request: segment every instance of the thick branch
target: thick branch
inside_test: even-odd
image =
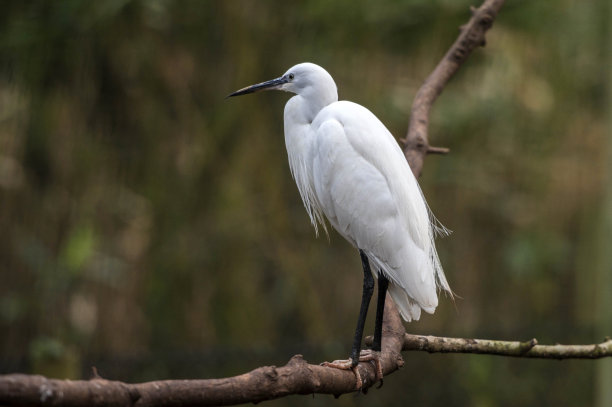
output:
[[[337,396],[355,391],[356,380],[353,372],[319,366],[307,363],[301,355],[296,355],[283,367],[268,366],[259,368],[242,375],[221,379],[199,380],[171,380],[132,384],[106,380],[98,377],[88,381],[77,381],[49,379],[42,376],[33,376],[17,374],[0,376],[0,405],[5,406],[83,406],[87,405],[110,406],[135,406],[139,407],[154,406],[198,406],[231,405],[268,400],[294,394],[332,394]],[[403,365],[401,354],[405,331],[397,311],[388,295],[385,306],[389,311],[383,318],[383,336],[381,361],[384,375],[390,374]],[[362,390],[366,391],[376,381],[374,364],[368,363],[360,363],[358,368],[363,381]]]
[[[539,345],[535,338],[525,342],[478,339],[441,337],[405,334],[402,351],[426,351],[430,353],[462,353],[483,354],[531,358],[558,359],[595,359],[607,357],[612,357],[612,339],[606,338],[603,343],[584,345],[564,345],[560,344],[550,345]],[[371,343],[372,337],[366,337],[366,343]]]
[[[0,405],[57,406],[102,405],[107,406],[193,406],[230,405],[274,399],[292,394],[312,394],[317,393],[338,395],[354,391],[355,377],[351,372],[308,364],[300,355],[296,355],[283,367],[262,367],[242,375],[223,379],[158,381],[138,384],[129,384],[97,378],[87,381],[53,380],[41,376],[15,375],[0,376]],[[383,340],[383,355],[382,359],[384,374],[388,375],[404,364],[398,350],[411,351],[426,351],[432,353],[470,353],[532,358],[561,359],[577,358],[594,359],[612,356],[612,339],[608,338],[600,344],[584,345],[538,345],[535,339],[526,342],[440,337],[405,334],[395,308],[390,310],[393,315],[385,320]],[[371,386],[375,377],[373,365],[362,363],[359,367],[365,386]],[[387,296],[387,306],[394,307]],[[368,337],[366,343],[372,343],[372,337]]]
[[[449,80],[469,56],[474,49],[485,44],[485,33],[491,26],[505,0],[487,0],[477,9],[472,8],[472,17],[466,25],[462,26],[460,35],[434,70],[425,81],[416,94],[411,111],[409,127],[406,138],[401,140],[404,146],[404,153],[415,175],[420,176],[424,158],[427,153],[441,153],[447,149],[429,146],[428,137],[428,126],[431,107]]]

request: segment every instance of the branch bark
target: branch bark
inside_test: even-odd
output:
[[[87,381],[56,380],[40,376],[16,374],[0,376],[0,406],[80,406],[89,405],[146,407],[163,405],[167,407],[210,406],[231,405],[275,399],[293,394],[332,394],[336,396],[355,391],[356,382],[354,372],[308,364],[301,355],[296,355],[283,367],[270,366],[261,367],[245,374],[228,378],[204,380],[170,380],[133,384],[106,380],[97,376]],[[387,295],[385,307],[389,311],[384,314],[381,360],[384,375],[390,374],[403,365],[401,354],[405,331],[393,301]],[[365,391],[376,382],[375,366],[368,362],[359,364],[358,368],[363,382],[362,390]]]
[[[454,43],[433,71],[426,79],[418,91],[412,105],[408,132],[405,138],[400,140],[404,146],[404,153],[415,175],[419,177],[421,173],[425,156],[429,153],[443,154],[447,153],[449,149],[430,146],[428,140],[428,126],[431,107],[450,79],[454,75],[476,47],[486,45],[485,34],[492,25],[505,0],[487,0],[478,8],[471,8],[472,16],[467,24],[461,27],[461,33]]]
[[[459,353],[482,354],[517,357],[530,358],[557,359],[597,359],[607,357],[612,357],[612,339],[606,337],[602,343],[585,345],[564,345],[560,344],[550,345],[539,345],[536,338],[524,342],[463,338],[440,337],[432,336],[416,335],[405,333],[402,351],[426,351],[430,353]],[[369,335],[366,339],[366,344],[371,344],[373,337]]]

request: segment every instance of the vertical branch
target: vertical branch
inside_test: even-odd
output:
[[[486,0],[479,9],[471,8],[472,16],[468,23],[461,27],[461,33],[444,57],[438,64],[419,89],[412,105],[408,132],[406,138],[401,140],[404,144],[404,153],[413,172],[417,178],[421,175],[425,155],[429,153],[438,154],[447,154],[449,149],[429,146],[428,139],[428,126],[430,111],[432,105],[449,80],[469,56],[474,48],[485,45],[485,33],[491,27],[496,16],[505,0]],[[386,300],[383,333],[383,355],[389,357],[389,352],[396,352],[397,345],[394,338],[406,332],[395,306],[389,306],[393,302],[388,294]],[[402,355],[398,355],[396,366],[403,366]],[[385,347],[385,339],[388,343],[387,347]]]
[[[428,140],[428,129],[430,110],[434,102],[450,79],[469,56],[476,47],[485,45],[485,33],[491,27],[496,16],[504,3],[504,0],[487,0],[478,8],[471,8],[472,16],[468,23],[462,26],[460,35],[434,70],[427,78],[418,91],[412,106],[408,132],[406,138],[401,140],[404,145],[404,153],[415,175],[419,177],[422,170],[425,155],[429,153],[443,154],[448,152],[448,149],[430,146]]]

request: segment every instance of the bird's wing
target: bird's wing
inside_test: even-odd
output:
[[[337,102],[324,109],[313,125],[316,137],[313,151],[313,173],[315,188],[324,212],[334,227],[353,244],[366,252],[377,268],[382,269],[392,282],[404,289],[408,296],[427,311],[432,312],[437,304],[436,282],[438,274],[442,273],[433,244],[433,235],[427,206],[417,183],[396,141],[386,128],[370,111],[359,105],[349,102]]]

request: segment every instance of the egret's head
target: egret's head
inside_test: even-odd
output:
[[[237,96],[255,92],[262,90],[270,90],[274,89],[281,90],[308,97],[321,97],[328,99],[332,102],[337,100],[337,89],[334,81],[330,74],[323,68],[313,63],[302,63],[294,66],[285,72],[281,77],[244,88],[237,91],[228,96]]]

